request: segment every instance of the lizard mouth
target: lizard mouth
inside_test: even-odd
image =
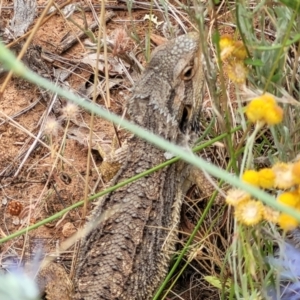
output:
[[[187,128],[188,126],[191,113],[191,107],[190,105],[186,105],[183,107],[181,119],[179,125],[179,129],[180,129],[182,133],[186,133]]]

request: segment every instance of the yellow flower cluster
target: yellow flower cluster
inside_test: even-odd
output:
[[[282,193],[278,198],[277,200],[278,202],[288,206],[295,209],[296,211],[300,212],[300,195],[298,189],[297,191],[287,192]],[[281,228],[287,231],[295,229],[299,224],[298,220],[288,214],[282,212],[279,216],[278,223]]]
[[[244,45],[241,41],[234,41],[230,35],[223,35],[220,39],[219,44],[221,53],[220,54],[221,60],[226,63],[225,68],[229,78],[234,82],[240,84],[244,83],[246,81],[247,73],[247,69],[244,63],[244,59],[247,58],[247,53],[246,49]]]
[[[246,114],[249,120],[254,123],[257,122],[261,122],[265,123],[270,126],[275,125],[281,122],[283,118],[283,111],[281,107],[277,105],[275,98],[270,94],[263,94],[262,96],[255,98],[250,102],[246,108]]]
[[[234,41],[231,35],[222,35],[220,39],[219,44],[221,52],[221,58],[224,62],[227,58],[231,56],[241,60],[245,59],[247,57],[247,53],[244,44],[240,41]]]
[[[263,220],[267,220],[273,222],[277,222],[279,215],[279,213],[269,207],[263,205],[261,202],[251,198],[249,194],[241,190],[237,189],[233,189],[228,191],[226,199],[226,202],[231,205],[235,208],[235,216],[237,221],[248,226],[257,224]]]
[[[242,178],[243,181],[254,186],[264,189],[274,189],[285,190],[277,197],[277,202],[288,206],[300,212],[300,161],[293,163],[277,163],[271,168],[264,168],[258,171],[252,170],[248,170],[243,173]],[[267,206],[265,206],[259,201],[251,198],[250,194],[238,189],[233,189],[228,191],[226,199],[227,203],[235,208],[235,218],[241,223],[247,225],[255,225],[264,220],[278,224],[285,231],[291,230],[300,225],[300,223],[293,217],[285,213],[280,213]]]

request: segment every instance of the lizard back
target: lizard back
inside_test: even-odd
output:
[[[182,188],[185,178],[184,164],[180,162],[138,180],[109,194],[101,199],[92,214],[91,221],[86,225],[92,228],[81,243],[75,282],[75,289],[73,299],[150,299],[160,283],[166,274],[176,241],[176,231],[180,216],[180,210],[183,198]],[[198,35],[194,32],[179,37],[157,48],[140,80],[135,85],[132,96],[128,102],[128,109],[131,120],[142,127],[175,143],[186,146],[191,138],[197,133],[201,104],[203,80]],[[114,185],[165,161],[165,152],[134,136],[129,139],[126,158],[121,168],[113,181]]]

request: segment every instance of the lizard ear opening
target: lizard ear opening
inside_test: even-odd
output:
[[[187,128],[189,119],[191,112],[191,106],[187,105],[185,105],[182,112],[182,116],[180,122],[179,127],[182,133],[185,133]]]

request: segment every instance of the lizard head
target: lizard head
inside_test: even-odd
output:
[[[177,142],[178,138],[183,134],[188,136],[199,129],[199,120],[202,98],[202,90],[204,78],[201,60],[201,53],[199,45],[199,35],[195,32],[180,36],[156,48],[153,53],[149,63],[140,79],[136,84],[133,90],[133,95],[128,103],[129,113],[131,117],[136,123],[169,140]]]

